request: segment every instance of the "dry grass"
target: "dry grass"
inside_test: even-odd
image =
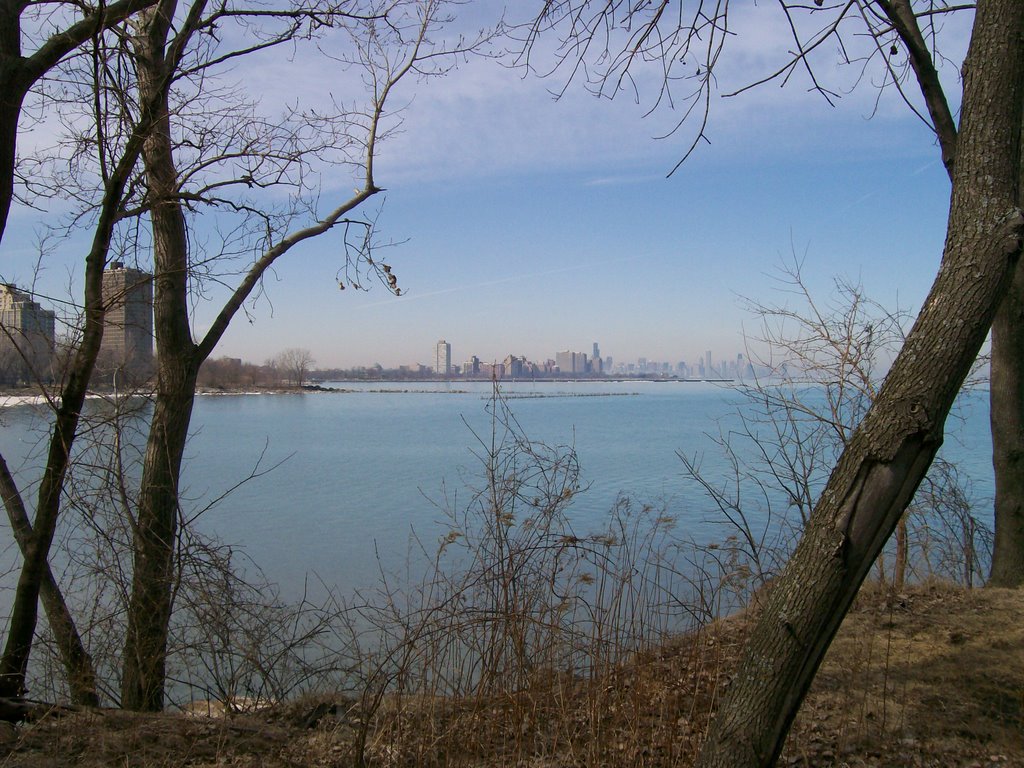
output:
[[[844,624],[795,723],[781,763],[805,766],[1024,766],[1024,591],[988,589],[970,591],[932,584],[897,595],[868,586]],[[721,688],[726,685],[747,625],[741,617],[719,622],[694,635],[676,638],[655,651],[640,654],[598,679],[584,681],[561,674],[538,672],[525,689],[499,697],[452,700],[422,696],[390,697],[369,717],[365,755],[368,765],[563,766],[575,765],[690,766]],[[98,767],[229,766],[272,768],[352,765],[362,717],[353,704],[324,697],[293,702],[262,713],[221,718],[131,714],[109,711],[50,717],[3,732],[3,768],[63,766]]]
[[[813,692],[797,719],[786,753],[796,758],[811,754],[810,765],[828,764],[820,758],[827,756],[850,765],[1024,765],[1024,591],[988,589],[970,591],[932,584],[896,596],[870,587],[861,594],[859,609],[847,618],[814,685]]]

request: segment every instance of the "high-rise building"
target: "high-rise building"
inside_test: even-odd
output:
[[[443,376],[446,378],[450,376],[451,372],[451,346],[443,338],[437,342],[435,352],[435,365],[434,370],[435,374]]]
[[[715,374],[712,364],[712,354],[710,350],[705,352],[705,377],[713,377]]]
[[[520,356],[508,355],[504,361],[505,374],[513,378],[520,378],[524,376],[526,371],[526,358]]]
[[[9,284],[0,284],[0,383],[8,384],[27,383],[51,380],[55,333],[55,314],[36,303],[29,294]]]
[[[588,364],[586,353],[567,351],[561,351],[556,353],[556,364],[561,374],[582,374],[587,372]]]
[[[601,355],[600,356],[599,346],[597,342],[593,343],[591,360],[595,362],[600,359]]]
[[[102,296],[106,310],[100,361],[101,368],[112,371],[124,372],[138,379],[150,376],[153,367],[153,278],[151,274],[126,266],[121,261],[113,261],[103,274]]]

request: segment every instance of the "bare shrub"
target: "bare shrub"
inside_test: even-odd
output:
[[[440,504],[450,527],[428,559],[425,578],[406,586],[383,571],[375,592],[358,595],[348,607],[350,637],[344,644],[353,654],[359,729],[353,760],[361,762],[436,764],[454,756],[493,756],[511,762],[567,752],[592,763],[605,760],[628,733],[637,745],[653,737],[647,722],[631,721],[628,712],[646,710],[647,702],[636,701],[632,711],[620,686],[608,682],[627,660],[636,660],[664,644],[673,632],[698,628],[717,612],[721,561],[675,536],[674,519],[663,510],[621,497],[610,512],[603,531],[578,533],[571,522],[571,502],[584,488],[572,446],[550,446],[528,439],[498,391],[494,390],[489,434],[476,434],[479,482],[470,485],[468,502],[455,506],[456,493]]]
[[[736,595],[737,603],[778,574],[809,518],[832,468],[875,397],[886,368],[902,344],[907,313],[889,310],[867,297],[859,284],[836,278],[831,294],[822,302],[811,291],[802,273],[802,263],[796,258],[779,269],[780,304],[747,303],[760,324],[760,335],[750,340],[748,355],[759,373],[735,388],[743,398],[733,418],[708,437],[717,446],[730,470],[723,478],[705,472],[696,458],[679,453],[686,473],[711,500],[714,516],[728,531],[723,543],[725,574],[722,588]],[[899,591],[910,577],[918,580],[938,576],[969,586],[984,572],[992,532],[974,513],[969,480],[960,469],[941,459],[935,461],[888,547],[876,562],[877,577]]]

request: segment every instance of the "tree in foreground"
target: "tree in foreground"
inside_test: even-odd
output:
[[[62,403],[50,449],[59,455],[47,466],[34,526],[14,526],[24,550],[24,566],[3,662],[3,694],[23,691],[40,588],[46,597],[45,576],[82,403],[102,334],[104,308],[99,285],[112,241],[120,257],[146,268],[152,263],[157,351],[155,400],[137,490],[120,489],[133,540],[131,586],[124,585],[126,633],[120,681],[122,707],[155,710],[163,707],[169,625],[177,590],[183,514],[178,485],[199,370],[245,303],[261,294],[263,276],[279,257],[310,238],[339,232],[339,282],[359,282],[364,273],[378,274],[388,289],[398,292],[389,268],[373,259],[373,222],[355,211],[381,191],[373,171],[380,144],[399,121],[391,105],[394,91],[402,81],[442,74],[478,41],[447,43],[438,32],[450,19],[447,0],[353,0],[349,2],[261,4],[164,0],[94,32],[90,54],[69,62],[63,74],[67,92],[82,93],[66,105],[72,168],[85,171],[63,177],[60,192],[83,207],[74,222],[96,225],[96,245],[86,262],[86,323],[71,372],[75,389],[64,386]],[[303,110],[293,102],[276,116],[257,110],[259,101],[223,79],[241,56],[253,57],[287,44],[296,47],[317,42],[323,67],[331,69],[349,92],[344,104],[329,98]],[[215,286],[229,289],[207,332],[194,338],[191,310]],[[8,513],[26,508],[9,472],[0,474]],[[333,200],[320,179],[353,176],[356,190]],[[40,159],[38,168],[60,166],[61,156]],[[98,177],[106,182],[99,192],[88,187]],[[65,409],[72,428],[61,428]]]
[[[0,455],[0,493],[22,558],[0,668],[0,696],[17,696],[24,692],[29,659],[34,639],[41,597],[64,664],[73,701],[85,704],[97,704],[95,669],[48,562],[62,506],[64,491],[87,392],[100,351],[106,309],[102,289],[103,273],[134,172],[154,111],[154,102],[142,102],[135,119],[122,137],[119,156],[106,163],[105,148],[98,149],[100,171],[93,210],[94,229],[84,261],[84,298],[79,333],[54,394],[39,385],[55,415],[48,440],[45,463],[37,489],[34,519],[29,520],[28,507],[2,455]],[[95,119],[102,123],[102,110],[97,104]]]
[[[270,139],[264,147],[252,138],[268,127],[253,121],[239,131],[217,135],[218,155],[198,158],[187,152],[200,141],[172,142],[176,129],[187,133],[191,127],[173,113],[170,90],[160,94],[156,85],[177,77],[167,69],[165,51],[173,51],[181,31],[169,38],[175,0],[165,0],[166,14],[156,7],[132,42],[141,99],[163,96],[162,111],[143,153],[146,205],[151,222],[155,281],[154,310],[158,353],[156,396],[142,472],[134,533],[134,565],[121,686],[122,707],[155,711],[163,706],[168,630],[173,603],[181,468],[199,370],[246,301],[259,289],[264,274],[279,258],[304,241],[341,229],[345,261],[338,272],[369,270],[398,292],[388,266],[374,262],[372,221],[349,216],[380,191],[373,171],[379,142],[388,132],[390,99],[404,79],[441,74],[476,43],[446,47],[430,38],[447,19],[445,0],[407,0],[348,4],[342,10],[327,4],[310,25],[327,20],[341,35],[330,55],[340,70],[358,72],[367,97],[365,107],[328,114],[292,111],[288,121],[270,127]],[[226,208],[244,213],[233,248],[252,257],[206,334],[194,340],[188,303],[201,279],[197,261],[208,269],[212,254],[199,255],[190,247],[188,210]],[[318,212],[319,188],[308,183],[306,170],[331,161],[353,171],[358,185],[353,194]],[[291,187],[293,204],[286,212],[274,211],[250,196],[249,189],[283,186]],[[210,17],[218,22],[268,15],[268,10],[233,9],[226,5],[214,7]],[[194,0],[183,29],[205,30],[214,24],[203,15],[203,0]],[[284,129],[305,122],[314,128],[305,145],[302,133]],[[213,63],[224,59],[216,47],[208,54]],[[302,19],[312,14],[304,5],[296,11]],[[298,33],[289,29],[283,39],[294,39]],[[304,358],[297,375],[310,363]]]

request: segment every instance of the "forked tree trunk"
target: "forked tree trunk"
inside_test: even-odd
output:
[[[38,604],[41,591],[67,667],[76,671],[71,676],[72,690],[78,687],[81,701],[92,704],[95,694],[91,666],[66,608],[53,592],[56,583],[49,572],[48,558],[60,509],[61,495],[85,395],[99,349],[103,331],[102,276],[112,231],[120,211],[124,188],[138,153],[138,135],[133,133],[118,164],[104,183],[103,198],[91,246],[85,259],[84,334],[62,390],[49,445],[46,466],[39,487],[38,500],[30,535],[21,541],[22,566],[11,612],[3,656],[0,660],[0,696],[13,696],[22,693],[38,616]],[[0,0],[0,234],[2,238],[12,202],[19,118],[25,96],[31,87],[64,57],[99,31],[125,19],[154,0],[125,0],[101,5],[96,11],[66,28],[54,30],[38,49],[25,57],[21,51],[22,35],[21,17],[28,5],[18,0]],[[63,632],[73,632],[74,636],[60,638]]]
[[[993,586],[1024,587],[1024,268],[1018,268],[1010,291],[997,314],[992,327],[990,390],[990,411],[995,481],[994,515],[995,529],[992,566],[989,582]]]
[[[982,0],[978,3],[970,48],[965,64],[963,105],[946,242],[940,270],[921,311],[876,400],[837,463],[798,546],[770,594],[749,639],[737,674],[726,694],[699,759],[698,766],[772,766],[776,761],[792,722],[827,649],[872,564],[896,526],[941,443],[945,419],[1009,288],[1020,255],[1024,218],[1019,209],[1020,145],[1024,98],[1024,4],[1018,0]]]

